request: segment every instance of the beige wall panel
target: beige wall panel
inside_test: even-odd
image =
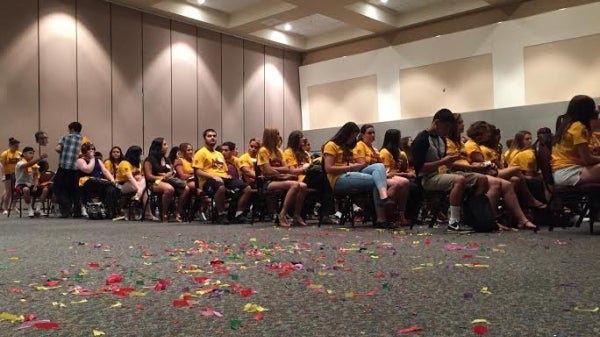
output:
[[[206,128],[211,128],[217,131],[218,135],[221,135],[222,125],[222,98],[221,94],[222,82],[222,63],[221,34],[202,29],[198,29],[198,130],[198,144],[193,144],[199,147],[204,145],[204,141],[202,137],[202,133]]]
[[[143,146],[143,112],[142,81],[142,15],[138,12],[118,6],[111,6],[112,23],[112,110],[113,114],[112,121],[112,145],[120,146],[124,152],[131,145]]]
[[[264,121],[265,127],[272,128],[276,128],[283,132],[283,91],[284,85],[283,62],[283,50],[272,47],[265,47],[265,117]]]
[[[377,121],[377,79],[375,75],[363,77],[308,87],[308,94],[310,114],[310,125],[314,128],[323,128],[340,126],[349,121],[353,121],[360,125],[364,123]]]
[[[223,35],[222,40],[222,131],[218,139],[219,143],[226,141],[232,141],[238,144],[242,144],[245,138],[243,124],[244,118],[243,84],[244,80],[243,76],[244,68],[243,40],[233,37]]]
[[[197,126],[198,122],[197,107],[197,95],[198,91],[197,84],[197,48],[196,27],[189,25],[172,21],[172,41],[172,128],[173,134],[172,145],[177,145],[183,142],[188,142],[194,144],[197,142]]]
[[[77,16],[78,20],[77,37],[78,118],[84,127],[83,134],[89,137],[94,142],[96,149],[105,155],[109,152],[112,140],[111,101],[111,72],[110,37],[110,3],[93,0],[77,0]]]
[[[50,145],[55,145],[60,137],[68,132],[67,125],[71,122],[77,120],[76,51],[76,37],[75,0],[47,0],[39,2],[39,47],[40,69],[39,73],[40,97],[40,127],[48,133],[50,138]],[[49,155],[50,167],[56,169],[58,160],[56,155]]]
[[[283,134],[287,137],[292,130],[302,130],[302,118],[300,108],[300,96],[299,73],[298,69],[300,64],[300,58],[298,53],[287,51],[284,54],[284,99],[284,130]],[[314,126],[319,124],[310,124]]]
[[[594,97],[600,96],[600,34],[549,43],[525,48],[524,53],[525,83],[525,98],[526,104],[535,104],[570,100],[574,95],[585,94]]]
[[[439,109],[445,107],[457,112],[463,112],[490,109],[494,108],[493,93],[493,82],[492,55],[488,54],[413,68],[400,70],[401,109],[403,119],[418,117],[431,116]]]
[[[8,147],[8,137],[14,137],[22,142],[20,147],[33,146],[37,149],[33,135],[39,126],[38,95],[38,57],[37,0],[24,0],[22,1],[0,1],[0,121],[0,147],[2,151]],[[55,141],[56,136],[51,140]],[[47,148],[44,152],[48,152]]]
[[[144,153],[146,154],[153,139],[157,137],[162,137],[172,144],[171,125],[171,54],[170,21],[160,17],[144,14],[143,17],[143,62],[144,70],[143,81],[144,103]]]
[[[244,86],[243,90],[244,94],[244,118],[243,122],[244,128],[244,138],[237,145],[241,152],[246,150],[248,139],[261,136],[265,126],[265,51],[264,46],[253,42],[244,41],[244,54],[243,58],[244,62]]]

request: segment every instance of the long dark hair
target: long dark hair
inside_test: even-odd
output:
[[[459,113],[453,113],[454,121],[452,125],[449,130],[449,132],[447,136],[447,138],[451,140],[459,146],[460,146],[461,142],[461,137],[460,133],[458,129],[458,121],[463,119]]]
[[[280,137],[279,130],[275,128],[265,128],[263,132],[262,145],[264,147],[268,150],[274,155],[276,156],[277,160],[282,161],[281,155],[278,146],[279,139]]]
[[[362,141],[364,136],[369,128],[373,128],[374,130],[374,126],[371,124],[363,124],[360,129],[360,133],[358,139]]]
[[[294,130],[289,134],[287,144],[288,148],[292,149],[298,163],[298,165],[302,165],[304,163],[308,163],[309,161],[308,155],[306,153],[303,148],[302,140],[304,136],[302,132],[298,130]]]
[[[526,149],[524,143],[525,136],[530,135],[532,133],[526,130],[521,130],[514,135],[513,141],[510,147],[511,150],[515,149],[516,150],[522,150]]]
[[[140,163],[140,157],[142,153],[142,149],[140,146],[134,145],[128,148],[125,154],[124,160],[128,161],[129,163],[135,167],[139,167]]]
[[[343,160],[347,162],[351,161],[353,157],[352,150],[356,145],[356,141],[355,137],[351,142],[350,137],[354,134],[359,134],[360,130],[357,124],[353,122],[347,122],[342,126],[330,140],[330,141],[343,148]]]
[[[590,97],[585,95],[575,95],[570,101],[567,108],[566,113],[558,117],[556,123],[556,130],[554,142],[557,143],[561,140],[563,135],[574,122],[580,122],[585,125],[588,130],[591,130],[590,121],[598,116],[594,100]]]
[[[159,160],[165,157],[165,156],[162,152],[162,146],[164,141],[164,137],[157,137],[152,141],[150,146],[149,148],[148,157],[151,158]]]
[[[408,144],[411,143],[412,139],[409,135],[408,137],[402,137],[400,140],[400,144],[399,146],[402,151],[404,151],[407,156],[407,157],[409,164],[412,163],[412,149],[411,151],[412,144]]]
[[[397,129],[387,129],[384,136],[382,149],[387,149],[392,155],[396,163],[399,163],[400,143],[401,131]]]

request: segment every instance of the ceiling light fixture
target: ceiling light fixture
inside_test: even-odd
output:
[[[286,31],[290,31],[292,29],[292,25],[290,23],[286,23],[284,26],[284,30]]]
[[[203,5],[205,2],[205,0],[195,0],[195,2],[199,5]]]
[[[383,4],[387,4],[388,0],[381,0],[379,1]]]

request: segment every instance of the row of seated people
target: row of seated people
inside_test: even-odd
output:
[[[402,151],[401,131],[394,129],[386,130],[381,152],[373,147],[375,128],[370,124],[360,128],[353,122],[346,123],[323,147],[321,178],[326,174],[327,184],[322,180],[306,181],[311,162],[305,147],[307,142],[300,131],[291,132],[285,152],[281,150],[282,140],[277,129],[265,129],[260,149],[258,141],[251,140],[248,153],[236,159],[234,155],[235,145],[227,142],[217,151],[217,132],[208,128],[203,134],[205,145],[194,154],[191,144],[183,144],[168,157],[168,145],[161,137],[153,140],[147,159],[141,160],[142,151],[139,146],[131,146],[123,158],[119,148],[113,148],[106,163],[93,159],[93,144],[85,144],[77,167],[85,174],[80,185],[96,184],[97,180],[84,177],[103,178],[110,183],[114,181],[123,193],[134,193],[134,199],[144,199],[146,186],[161,195],[163,210],[171,203],[177,189],[180,195],[175,214],[176,220],[180,220],[183,206],[190,191],[201,191],[214,195],[219,222],[228,222],[224,199],[227,190],[237,191],[240,195],[233,220],[243,222],[247,220],[244,215],[252,185],[260,176],[261,188],[268,190],[287,190],[279,216],[282,227],[291,225],[286,216],[292,212],[292,223],[305,225],[302,208],[309,187],[321,191],[330,201],[333,193],[356,190],[371,190],[375,207],[375,222],[377,226],[390,227],[394,226],[386,209],[394,209],[398,217],[397,224],[405,225],[413,218],[405,216],[406,203],[419,198],[411,193],[411,184],[420,184],[426,190],[440,190],[449,192],[449,228],[465,228],[460,222],[460,209],[465,188],[472,188],[476,193],[486,194],[495,211],[500,198],[521,227],[537,228],[525,215],[523,208],[543,209],[547,205],[533,196],[527,181],[538,174],[532,149],[536,146],[550,146],[549,136],[542,131],[544,141],[532,144],[531,133],[521,132],[516,135],[512,146],[503,156],[499,150],[500,131],[486,122],[476,122],[466,131],[470,139],[463,143],[464,124],[460,115],[444,109],[437,112],[429,129],[419,134],[409,151]],[[598,158],[590,148],[592,123],[598,118],[594,100],[586,96],[577,96],[572,99],[566,113],[557,120],[557,132],[552,150],[552,167],[556,184],[575,185],[599,181]],[[327,202],[326,212],[333,213],[333,202]],[[414,172],[409,168],[414,164]]]

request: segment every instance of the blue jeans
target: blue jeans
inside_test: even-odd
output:
[[[342,192],[352,190],[356,190],[367,191],[371,189],[373,190],[373,198],[375,205],[379,205],[380,196],[379,198],[378,188],[387,188],[386,171],[384,165],[380,163],[376,163],[368,166],[359,172],[349,172],[339,175],[335,183],[334,190],[336,192]]]

